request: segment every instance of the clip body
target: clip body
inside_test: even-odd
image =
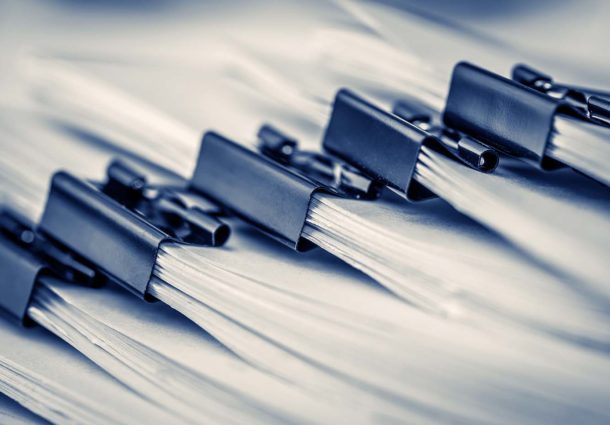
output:
[[[436,150],[443,149],[437,138],[398,117],[381,110],[347,90],[343,89],[336,94],[332,114],[323,139],[323,146],[326,151],[338,157],[398,192],[410,200],[420,200],[434,196],[430,191],[414,179],[414,175],[421,147],[425,144]]]
[[[514,75],[515,80],[508,79],[467,63],[459,63],[454,69],[445,111],[442,117],[445,125],[471,136],[510,155],[521,158],[542,169],[553,169],[562,165],[546,155],[547,146],[553,131],[554,118],[557,113],[562,113],[583,119],[596,118],[601,121],[610,116],[607,100],[570,89],[566,86],[554,85],[549,77],[525,67],[517,67]],[[591,107],[587,106],[588,101],[592,103]]]
[[[313,180],[296,173],[278,162],[259,153],[246,148],[214,132],[208,132],[203,136],[197,165],[189,187],[196,192],[200,193],[221,205],[282,243],[298,251],[310,249],[314,246],[301,236],[313,194],[319,191],[332,192],[329,188]]]

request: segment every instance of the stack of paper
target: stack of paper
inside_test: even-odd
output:
[[[151,292],[190,318],[258,371],[224,351],[197,328],[160,304],[149,306],[117,288],[89,289],[46,280],[32,307],[31,317],[58,334],[128,386],[183,420],[201,419],[242,422],[300,421],[310,423],[354,416],[351,421],[383,422],[383,417],[405,422],[473,422],[500,423],[498,413],[519,423],[533,423],[550,416],[560,424],[565,410],[578,417],[593,417],[600,422],[606,413],[597,395],[607,393],[607,360],[604,354],[581,347],[591,339],[599,346],[607,341],[602,312],[566,289],[492,234],[439,203],[408,207],[388,200],[379,205],[342,200],[356,210],[355,230],[365,232],[368,227],[357,222],[371,214],[370,206],[384,212],[384,225],[373,232],[389,248],[379,267],[399,260],[406,252],[392,254],[390,243],[406,236],[419,268],[432,276],[443,271],[432,268],[439,258],[453,258],[442,265],[477,270],[477,275],[458,274],[482,300],[507,301],[494,311],[481,301],[458,296],[449,321],[416,310],[322,252],[301,256],[265,239],[245,225],[231,219],[234,235],[226,248],[194,248],[166,245],[158,264],[157,279],[151,283]],[[74,155],[73,167],[85,174],[99,154],[82,143],[30,124],[22,134],[38,152],[73,152],[59,161],[69,170],[68,159]],[[409,287],[419,282],[406,271],[396,278]],[[543,294],[549,302],[545,309],[535,308],[537,294]],[[479,307],[479,317],[463,313],[465,305]],[[427,260],[416,253],[432,246],[435,254]],[[505,322],[513,316],[523,315],[520,328]],[[510,270],[511,283],[500,280],[501,270]],[[567,331],[561,336],[577,344],[553,338],[562,327]],[[521,272],[526,290],[517,286]],[[534,284],[524,276],[537,276]],[[161,282],[173,282],[172,290]]]
[[[374,203],[319,194],[313,198],[302,235],[322,248],[304,254],[291,251],[235,217],[223,217],[233,232],[225,247],[196,247],[175,243],[162,244],[147,293],[160,301],[148,304],[113,283],[100,288],[82,287],[51,277],[40,278],[27,314],[39,326],[21,329],[0,319],[0,392],[53,423],[134,423],[324,424],[328,423],[417,424],[604,424],[610,422],[609,295],[605,259],[610,246],[609,190],[567,170],[548,176],[509,160],[493,175],[483,175],[424,148],[417,177],[442,198],[412,205],[388,193]],[[247,16],[230,20],[242,30],[229,37],[213,37],[202,21],[175,13],[166,24],[147,27],[156,42],[141,46],[121,24],[102,42],[88,38],[67,42],[49,30],[50,59],[37,57],[26,81],[30,97],[2,97],[0,103],[12,105],[0,111],[0,206],[11,206],[36,223],[44,209],[50,178],[59,168],[99,183],[111,158],[127,159],[146,169],[148,160],[185,178],[192,176],[202,131],[213,128],[253,148],[257,128],[266,121],[299,138],[304,146],[318,151],[333,94],[341,84],[352,87],[390,110],[392,101],[410,94],[440,111],[449,74],[388,44],[388,31],[357,8],[351,10],[359,23],[329,7],[328,16],[351,29],[313,31],[323,16],[278,38],[278,30]],[[18,411],[0,398],[0,422],[13,420]],[[123,39],[125,43],[108,55],[108,43]],[[178,21],[182,39],[170,37]],[[269,11],[282,28],[292,24],[274,15]],[[76,20],[81,29],[93,22]]]
[[[126,424],[142,424],[183,423],[177,418],[168,414],[140,396],[121,385],[75,351],[66,348],[64,344],[41,328],[23,329],[9,324],[3,319],[0,323],[0,337],[3,343],[0,358],[0,387],[2,392],[34,412],[55,423]]]
[[[509,321],[572,340],[583,340],[596,345],[606,345],[608,334],[604,326],[606,301],[599,301],[598,295],[606,296],[604,252],[608,249],[610,223],[607,218],[610,202],[598,198],[609,190],[567,172],[552,176],[544,176],[512,162],[493,175],[481,174],[433,152],[424,151],[418,171],[423,182],[456,208],[543,260],[545,265],[534,261],[440,202],[435,201],[414,205],[401,201],[360,202],[319,195],[314,200],[304,233],[312,241],[367,274],[410,303],[441,316],[473,323],[487,322],[490,316],[496,321]],[[125,146],[152,160],[164,156],[164,163],[188,179],[198,148],[196,131],[154,108],[85,73],[51,63],[49,75],[57,72],[55,89],[45,88],[44,94],[58,109],[65,108],[62,118],[119,146]],[[136,120],[126,120],[108,108],[111,103],[126,104]],[[235,105],[228,96],[226,109],[233,110],[233,117],[247,116],[251,108]],[[259,103],[268,116],[275,117],[285,105]],[[297,124],[301,109],[295,107],[292,124],[298,134],[312,134]],[[576,217],[587,214],[587,227],[576,225]],[[181,148],[172,150],[162,141],[166,138]],[[93,96],[69,96],[78,89]],[[144,119],[154,123],[154,129],[141,125]],[[305,136],[305,145],[314,145],[314,138]],[[227,84],[224,88],[229,93],[238,89]],[[550,301],[539,307],[540,296]],[[239,125],[233,131],[244,132]],[[577,322],[566,317],[580,317]],[[576,253],[567,253],[577,247]]]

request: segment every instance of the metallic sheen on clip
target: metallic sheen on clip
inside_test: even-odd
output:
[[[437,137],[450,154],[455,158],[472,168],[482,172],[488,173],[492,172],[496,169],[499,162],[499,158],[498,153],[494,150],[472,138],[464,135],[455,130],[445,127],[436,116],[434,112],[413,101],[403,100],[396,102],[393,108],[393,113],[408,122]]]

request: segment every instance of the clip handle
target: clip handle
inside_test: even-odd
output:
[[[589,113],[590,119],[596,120],[605,124],[606,125],[610,125],[610,98],[604,98],[596,96],[590,96],[587,102],[587,106]]]
[[[169,224],[173,236],[186,243],[209,246],[222,246],[228,239],[230,235],[230,227],[215,216],[210,214],[197,206],[187,207],[180,203],[180,199],[174,198],[161,197],[155,201],[157,213],[160,219],[159,227],[163,228]]]
[[[294,154],[298,149],[298,141],[295,139],[281,132],[274,127],[268,124],[264,124],[260,128],[257,135],[259,142],[259,149],[263,155],[265,155],[285,165],[289,164]]]
[[[329,155],[315,152],[300,150],[296,139],[290,137],[270,125],[266,124],[260,128],[258,135],[260,152],[283,165],[303,173],[310,178],[337,191],[340,195],[353,197],[357,199],[375,199],[379,197],[382,187],[379,182],[365,176],[353,167],[340,160]]]
[[[512,79],[515,81],[544,93],[548,93],[553,97],[558,98],[562,98],[566,96],[572,96],[582,104],[586,103],[589,98],[593,96],[604,98],[610,98],[610,92],[591,88],[565,84],[556,83],[552,77],[524,64],[517,64],[512,71]]]
[[[438,123],[433,111],[426,108],[415,103],[404,100],[400,100],[395,103],[393,109],[394,114],[400,117],[406,121],[436,136],[452,158],[457,159],[461,162],[478,171],[486,173],[493,172],[499,163],[499,155],[495,150],[485,145],[470,137],[462,135],[458,132],[447,128]]]
[[[553,84],[553,80],[552,77],[524,64],[518,64],[513,67],[512,74],[512,78],[513,80],[530,87],[545,92],[551,89]]]

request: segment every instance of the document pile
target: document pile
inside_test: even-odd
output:
[[[312,5],[313,23],[280,39],[257,26],[240,34],[201,41],[211,50],[198,58],[183,53],[195,33],[205,40],[208,29],[175,38],[175,52],[140,51],[132,46],[83,53],[73,45],[42,49],[19,56],[15,92],[0,103],[0,393],[0,419],[17,423],[250,423],[603,424],[610,420],[610,290],[607,261],[610,250],[610,93],[562,84],[526,65],[516,65],[510,78],[465,61],[449,70],[397,45],[361,2],[331,3],[322,28]]]

